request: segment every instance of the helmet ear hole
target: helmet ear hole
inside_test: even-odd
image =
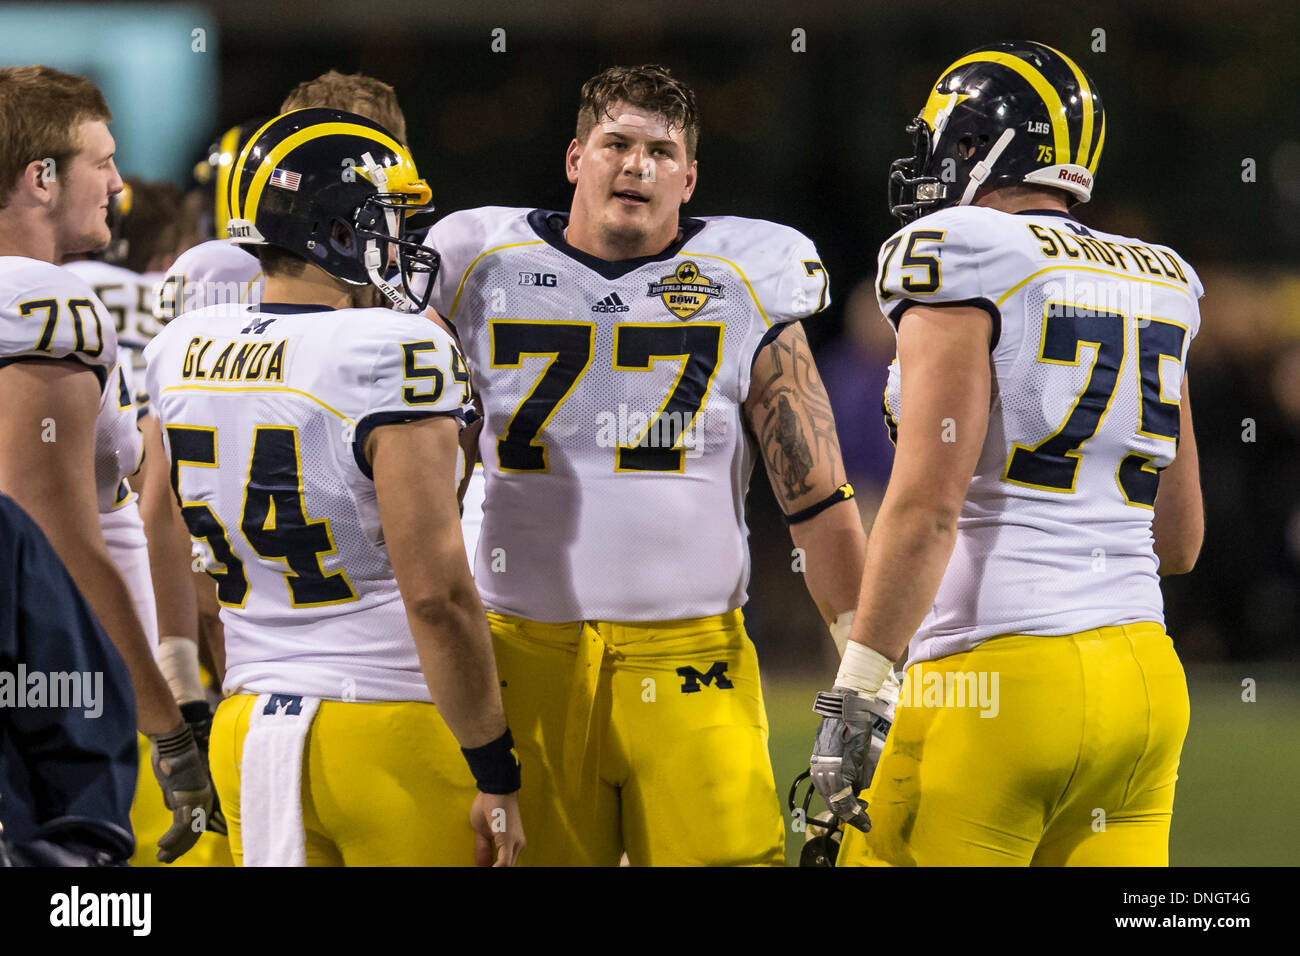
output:
[[[331,244],[337,252],[347,255],[352,254],[355,248],[356,240],[355,233],[351,225],[338,217],[331,221],[329,239]]]

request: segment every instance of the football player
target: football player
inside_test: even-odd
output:
[[[435,224],[427,241],[442,257],[430,302],[461,336],[485,415],[479,445],[488,484],[475,578],[490,614],[505,700],[525,766],[521,801],[532,835],[527,865],[616,865],[624,849],[632,865],[782,864],[784,839],[755,653],[741,619],[750,567],[744,501],[754,458],[760,452],[806,569],[806,583],[824,618],[846,637],[865,539],[842,467],[834,423],[800,321],[828,303],[828,277],[812,241],[792,228],[753,219],[680,216],[696,186],[699,119],[693,91],[664,68],[653,66],[608,69],[585,84],[565,171],[575,188],[569,212],[491,207],[455,213]]]
[[[0,461],[0,490],[12,496],[42,527],[125,660],[135,688],[139,729],[151,742],[153,767],[173,818],[170,828],[159,841],[158,860],[170,863],[196,842],[212,810],[212,789],[194,737],[153,657],[146,631],[121,574],[108,553],[98,515],[117,510],[132,499],[126,479],[140,466],[141,446],[132,400],[119,366],[115,327],[86,282],[56,264],[69,256],[101,249],[112,239],[106,216],[111,198],[124,188],[113,161],[114,142],[106,124],[112,119],[100,92],[87,80],[41,66],[0,69],[0,249],[0,402],[7,411],[0,419],[0,444],[8,451]]]
[[[225,693],[213,724],[211,762],[238,863],[385,865],[513,863],[523,844],[516,799],[520,776],[501,702],[489,633],[460,538],[455,490],[458,421],[469,382],[450,336],[424,317],[381,307],[378,292],[409,312],[424,307],[408,298],[412,274],[436,268],[436,257],[403,235],[406,215],[426,211],[430,193],[404,147],[376,122],[341,110],[294,110],[265,125],[247,144],[232,170],[230,235],[257,252],[267,282],[261,306],[208,306],[173,320],[146,349],[148,390],[162,423],[177,492],[189,530],[215,555],[226,648]],[[398,286],[383,277],[390,260],[398,266]]]
[[[160,668],[206,760],[211,714],[200,672],[196,600],[191,580],[189,536],[173,498],[157,418],[151,414],[143,379],[143,348],[159,328],[152,309],[154,286],[175,255],[179,231],[180,192],[170,185],[129,180],[110,206],[109,224],[115,238],[102,253],[68,262],[64,268],[84,279],[114,318],[119,347],[117,415],[137,421],[144,449],[141,469],[130,481],[140,492],[129,491],[107,511],[101,511],[100,524],[110,556],[121,571]],[[156,865],[147,844],[169,827],[162,798],[151,776],[145,774],[148,740],[140,737],[142,766],[132,810],[132,829],[146,845],[137,848],[131,865]],[[209,829],[179,863],[186,866],[229,865],[222,817],[215,811]]]
[[[996,865],[1165,865],[1176,775],[1189,715],[1185,676],[1164,625],[1159,576],[1190,571],[1201,545],[1203,516],[1186,368],[1187,350],[1198,329],[1201,283],[1192,268],[1171,248],[1082,225],[1070,208],[1090,199],[1107,128],[1097,87],[1076,62],[1044,44],[1018,41],[976,49],[945,69],[911,127],[916,155],[895,162],[890,172],[890,208],[905,225],[882,245],[878,261],[878,302],[898,335],[884,408],[897,445],[892,474],[871,535],[858,610],[835,686],[816,701],[823,718],[810,766],[826,803],[848,824],[839,864]],[[895,714],[877,692],[905,650],[907,672]],[[879,754],[869,741],[888,733]]]
[[[160,289],[157,312],[164,320],[198,305],[232,301],[258,302],[261,295],[262,273],[256,258],[225,240],[229,210],[228,187],[232,165],[248,139],[263,125],[263,121],[249,121],[227,131],[209,151],[208,162],[199,164],[195,173],[212,184],[215,204],[215,223],[218,239],[200,244],[180,255]],[[333,70],[298,85],[281,104],[280,114],[302,108],[338,109],[363,115],[389,130],[398,142],[406,145],[406,121],[392,85],[363,74],[343,74]],[[481,523],[484,482],[481,468],[475,468],[472,456],[462,455],[462,529],[468,554],[474,555]],[[467,405],[466,414],[474,414]]]

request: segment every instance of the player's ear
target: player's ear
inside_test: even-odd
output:
[[[565,158],[566,176],[570,184],[577,184],[578,174],[581,162],[582,146],[576,138],[571,141],[567,149]]]
[[[35,202],[42,205],[49,205],[53,203],[60,174],[66,171],[62,169],[56,169],[54,159],[46,159],[31,161],[22,171],[15,184],[15,192],[27,194]]]
[[[696,160],[691,160],[688,167],[682,195],[682,204],[688,203],[696,187],[698,178],[698,165]]]

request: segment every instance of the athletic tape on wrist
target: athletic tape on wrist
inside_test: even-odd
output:
[[[853,609],[840,614],[828,627],[838,653],[842,659],[848,642],[852,623],[855,613]]]
[[[170,636],[161,638],[156,656],[157,664],[169,687],[177,704],[206,700],[199,666],[197,642],[184,637]]]
[[[847,646],[836,679],[836,686],[848,688],[869,699],[874,699],[879,695],[887,679],[892,676],[893,662],[866,645],[855,641],[850,641]]]

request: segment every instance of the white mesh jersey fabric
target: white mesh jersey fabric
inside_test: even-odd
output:
[[[156,602],[143,523],[136,501],[133,497],[129,502],[113,511],[101,514],[99,518],[101,531],[111,559],[120,571],[151,650],[156,654],[159,640]]]
[[[255,306],[261,302],[264,280],[259,260],[250,253],[226,240],[209,240],[187,250],[178,257],[162,280],[155,285],[154,313],[163,322],[187,312],[214,305],[251,304]]]
[[[440,221],[425,240],[442,256],[431,305],[457,327],[486,417],[479,444],[487,485],[474,575],[486,607],[538,621],[678,619],[722,613],[745,602],[749,563],[744,498],[752,465],[741,417],[753,357],[768,328],[818,312],[827,303],[827,281],[813,243],[794,229],[766,222],[723,217],[684,221],[684,238],[659,256],[610,264],[575,252],[562,240],[563,215],[492,206],[453,214]]]
[[[74,358],[103,375],[100,401],[95,424],[94,459],[98,510],[103,514],[125,503],[131,494],[124,480],[139,467],[142,449],[133,409],[120,407],[122,377],[118,370],[118,347],[112,318],[83,278],[63,267],[24,257],[0,257],[0,359],[25,358]]]
[[[923,217],[898,232],[881,248],[877,290],[881,309],[897,326],[910,304],[974,304],[998,314],[998,338],[991,355],[992,401],[986,440],[959,520],[957,543],[932,608],[909,645],[908,664],[961,652],[1003,633],[1059,635],[1136,621],[1164,621],[1151,528],[1154,470],[1173,461],[1179,398],[1188,347],[1199,328],[1200,279],[1188,264],[1169,248],[1084,227],[1066,213],[1038,212],[1010,214],[980,207],[957,207]],[[890,370],[885,406],[896,421],[904,421],[897,361]],[[937,261],[938,277],[925,260]]]
[[[301,694],[339,700],[430,700],[384,541],[370,468],[355,452],[373,424],[456,412],[464,391],[454,379],[451,337],[426,319],[377,308],[281,313],[215,306],[184,315],[167,326],[146,350],[148,387],[164,431],[170,461],[179,462],[179,484],[192,534],[195,510],[209,509],[221,526],[206,536],[222,594],[227,650],[226,692]],[[233,580],[219,550],[224,546],[243,566]],[[240,361],[240,349],[262,348],[260,359],[251,351]],[[295,552],[276,558],[276,549]]]

